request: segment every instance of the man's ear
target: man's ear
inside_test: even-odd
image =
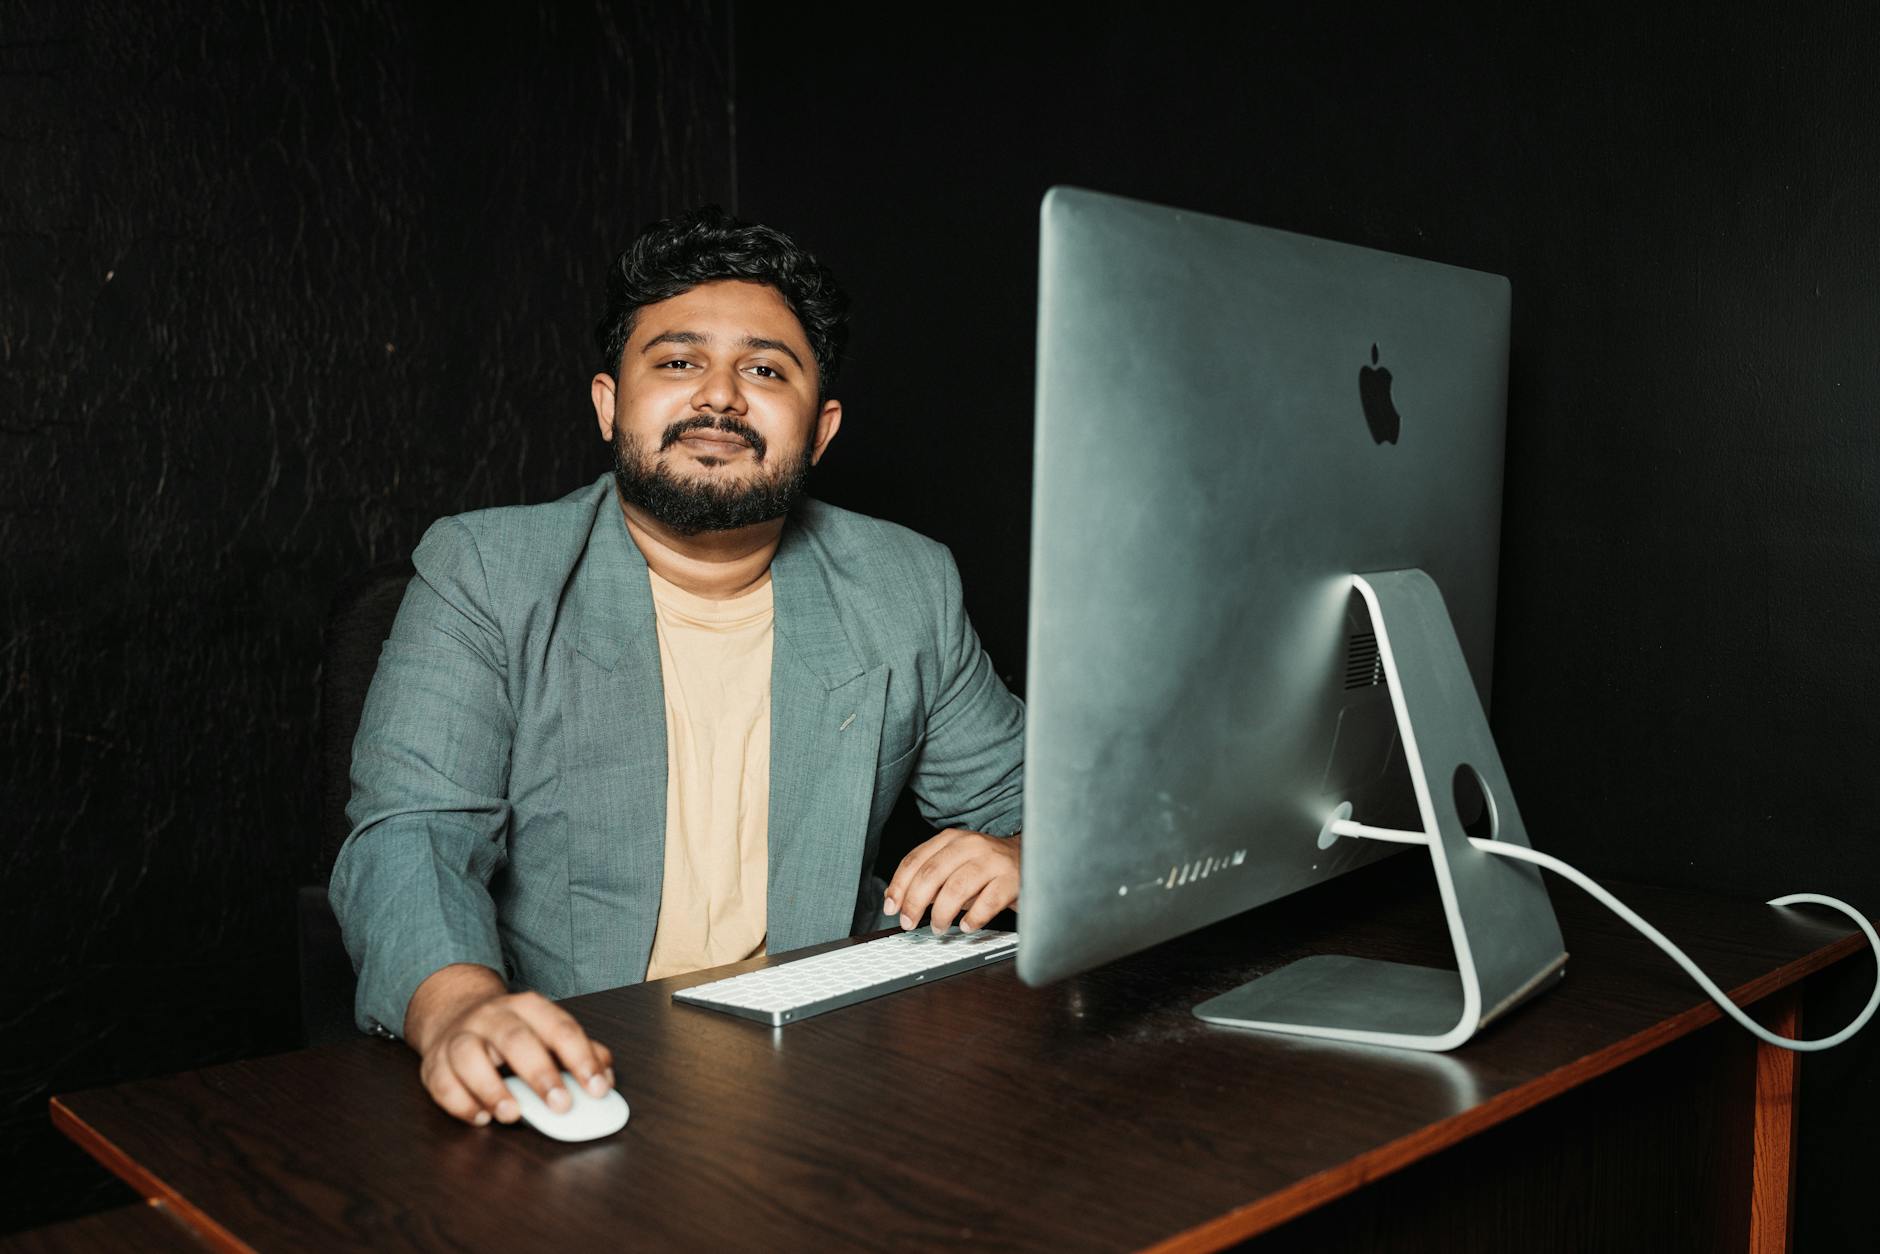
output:
[[[817,419],[817,432],[810,458],[812,466],[819,462],[827,446],[833,439],[840,428],[842,416],[842,407],[839,401],[832,399],[824,402]]]
[[[595,375],[591,381],[591,398],[595,410],[598,426],[603,440],[611,443],[614,436],[616,409],[616,383],[611,375],[603,372]]]

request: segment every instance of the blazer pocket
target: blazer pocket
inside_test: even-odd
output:
[[[884,761],[877,767],[870,810],[869,832],[878,832],[905,788],[925,739],[925,735],[916,738],[913,744],[893,757]]]
[[[876,773],[878,781],[886,779],[889,775],[899,773],[904,781],[906,774],[910,773],[912,765],[920,749],[925,745],[925,735],[919,735],[906,749],[878,765]]]
[[[906,785],[920,752],[925,743],[925,735],[917,737],[912,745],[878,765],[875,774],[873,804],[870,811],[877,813],[885,812],[883,807],[890,808]]]

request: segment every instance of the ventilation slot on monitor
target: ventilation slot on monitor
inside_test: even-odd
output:
[[[1383,684],[1385,678],[1381,657],[1374,631],[1354,632],[1349,642],[1345,673],[1345,689],[1356,690]]]

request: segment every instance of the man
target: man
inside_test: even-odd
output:
[[[979,927],[1017,900],[1023,709],[997,678],[964,615],[957,573],[946,549],[907,530],[803,498],[806,477],[840,430],[843,408],[831,395],[846,334],[846,300],[828,271],[783,234],[705,209],[650,227],[616,261],[598,334],[603,368],[590,385],[599,431],[614,449],[614,473],[553,505],[480,511],[434,524],[412,556],[417,570],[381,657],[355,744],[350,834],[335,867],[330,894],[360,979],[356,1009],[362,1028],[405,1038],[419,1054],[426,1090],[451,1115],[479,1125],[520,1116],[498,1072],[505,1065],[559,1110],[568,1106],[560,1068],[599,1095],[613,1084],[611,1054],[549,1000],[836,939],[898,914],[901,927]],[[885,890],[871,871],[883,822],[904,786],[941,831],[905,857]]]

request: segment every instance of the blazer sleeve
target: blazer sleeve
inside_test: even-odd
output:
[[[959,827],[999,836],[1010,836],[1022,828],[1024,707],[999,678],[965,613],[960,576],[950,553],[938,546],[940,683],[927,717],[925,737],[909,786],[924,817],[938,827]]]
[[[452,963],[474,963],[505,971],[489,880],[504,865],[511,812],[506,797],[515,718],[508,694],[505,651],[475,539],[461,520],[450,518],[433,525],[412,556],[416,569],[374,674],[354,744],[348,817],[354,826],[335,863],[329,895],[358,977],[355,1011],[362,1031],[400,1035],[411,996],[429,975]]]

